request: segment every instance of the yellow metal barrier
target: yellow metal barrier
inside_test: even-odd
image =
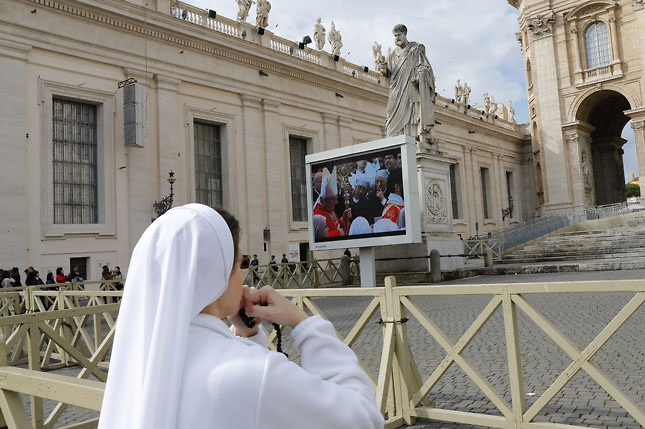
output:
[[[430,286],[396,287],[394,277],[387,277],[385,288],[305,289],[289,289],[280,291],[311,314],[326,315],[316,303],[316,298],[357,297],[368,298],[357,320],[345,335],[337,335],[349,346],[354,345],[370,322],[380,312],[382,335],[382,349],[374,351],[381,356],[378,372],[373,374],[363,365],[375,386],[377,404],[387,418],[386,427],[393,428],[412,423],[419,417],[451,422],[501,428],[573,428],[577,426],[537,422],[533,420],[581,369],[594,380],[639,424],[645,426],[645,412],[592,359],[614,334],[645,303],[645,282],[635,281],[543,283],[473,286]],[[0,367],[0,406],[7,422],[18,421],[14,392],[21,392],[36,396],[31,402],[32,428],[52,428],[67,403],[77,404],[79,392],[97,387],[82,384],[91,375],[101,381],[105,381],[104,359],[112,343],[114,324],[106,315],[112,317],[119,304],[100,304],[76,308],[31,313],[0,318],[0,326],[19,326],[15,332],[25,333],[30,370],[42,369],[41,363],[54,356],[53,349],[58,348],[58,360],[69,355],[69,361],[83,367],[76,381],[71,378],[69,387],[53,379],[40,378],[35,372],[12,372]],[[532,295],[598,293],[596,292],[631,293],[630,299],[585,348],[579,348],[526,298]],[[519,346],[518,309],[568,355],[571,361],[533,404],[527,407]],[[511,401],[505,398],[464,354],[466,348],[498,310],[502,315]],[[436,408],[429,393],[452,365],[457,365],[494,405],[499,415]],[[416,302],[420,297],[469,296],[488,297],[488,303],[457,341],[453,341]],[[446,355],[430,372],[429,376],[422,378],[412,351],[415,345],[410,343],[406,321],[417,320],[425,335],[432,337]],[[91,337],[102,333],[83,331],[90,316],[104,317],[103,325],[108,332],[98,340]],[[99,302],[101,293],[117,296],[121,292],[97,292],[69,291],[61,302],[74,302],[72,296],[84,294]],[[42,419],[42,400],[37,396],[62,401],[47,419]],[[21,334],[15,333],[13,337],[0,342],[0,356],[6,356]],[[272,334],[268,340],[274,344],[276,337]],[[88,408],[96,409],[95,405],[85,403]],[[64,325],[65,320],[70,321],[71,328]],[[46,386],[55,386],[54,391],[47,390]],[[521,339],[530,343],[532,337]],[[28,383],[22,388],[21,379]]]
[[[251,286],[260,287],[269,285],[277,289],[330,287],[342,285],[342,279],[340,271],[341,259],[318,259],[310,261],[270,264],[258,266],[251,266],[245,270],[244,277],[244,282]],[[356,276],[360,275],[360,270],[358,258],[350,258],[350,274]]]

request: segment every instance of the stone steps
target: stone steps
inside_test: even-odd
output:
[[[496,262],[496,266],[486,270],[497,270],[490,273],[499,274],[585,271],[606,270],[635,269],[645,269],[645,216],[640,216],[626,221],[623,225],[612,229],[576,231],[562,233],[526,247],[513,254],[504,256],[502,260]]]
[[[524,257],[534,255],[540,255],[546,253],[567,255],[565,254],[593,253],[603,252],[618,253],[628,253],[645,250],[645,243],[635,245],[631,245],[620,247],[616,245],[598,246],[578,246],[554,248],[534,248],[527,250],[518,252],[512,255],[509,255],[509,257],[519,256]]]

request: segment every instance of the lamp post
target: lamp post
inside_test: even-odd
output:
[[[166,212],[172,208],[173,201],[174,197],[174,192],[173,185],[177,179],[174,176],[175,173],[171,170],[168,176],[167,181],[170,185],[170,194],[166,196],[159,201],[155,201],[153,204],[154,210],[157,216],[151,220],[154,221]]]

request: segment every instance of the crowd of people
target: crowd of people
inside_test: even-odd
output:
[[[44,281],[41,277],[39,271],[30,266],[24,270],[24,283],[18,267],[14,267],[10,269],[0,269],[0,284],[2,288],[27,286],[31,286],[45,284],[58,284],[73,281],[80,282],[85,281],[78,266],[74,266],[67,275],[62,267],[56,267],[56,273],[48,272]],[[116,266],[114,269],[110,269],[106,264],[102,270],[102,280],[118,280],[123,278],[120,267]]]
[[[38,271],[31,266],[24,270],[24,284],[21,277],[19,267],[14,267],[10,269],[0,269],[0,281],[3,288],[38,285],[43,284],[51,284],[55,283],[52,272],[47,274],[46,281],[43,281]]]
[[[389,232],[405,229],[405,211],[401,155],[399,151],[370,159],[359,160],[351,163],[351,172],[347,178],[347,185],[337,178],[337,166],[331,172],[326,167],[312,173],[313,193],[313,225],[316,239],[354,235],[359,236],[368,234]],[[345,193],[349,194],[349,203],[345,197]]]

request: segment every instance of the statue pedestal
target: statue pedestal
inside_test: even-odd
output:
[[[456,159],[448,157],[443,153],[435,150],[430,153],[416,153],[419,191],[419,203],[421,220],[422,242],[413,244],[379,247],[376,252],[377,266],[377,272],[421,272],[430,271],[430,262],[429,255],[431,250],[437,249],[441,255],[441,270],[455,270],[464,268],[464,257],[448,257],[448,255],[460,255],[464,253],[464,249],[462,241],[454,231],[453,226],[450,178],[450,166],[456,163]],[[406,258],[412,258],[389,261],[377,261],[382,258]]]

